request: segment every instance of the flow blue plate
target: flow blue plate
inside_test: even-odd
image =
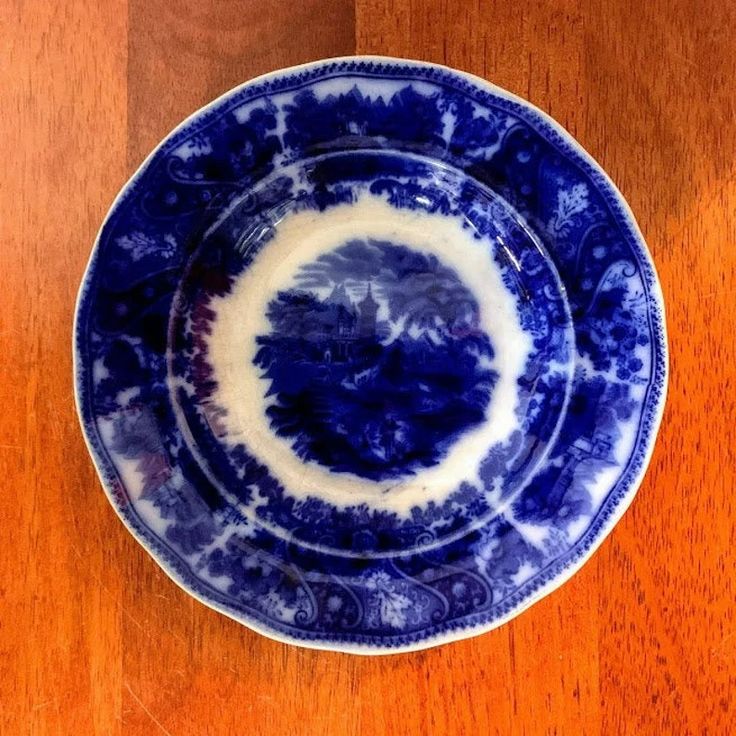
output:
[[[270,637],[303,645],[367,654],[417,649],[491,630],[561,584],[591,555],[631,501],[650,457],[665,398],[667,355],[662,297],[649,254],[626,203],[605,174],[565,131],[530,104],[468,74],[429,64],[382,58],[357,57],[319,62],[263,76],[217,99],[169,134],[119,194],[102,228],[80,291],[75,328],[76,393],[82,426],[109,499],[129,529],[171,577],[199,600]]]

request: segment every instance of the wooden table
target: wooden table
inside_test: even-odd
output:
[[[736,5],[732,0],[615,0],[522,2],[518,0],[265,0],[236,2],[151,0],[5,1],[0,9],[0,161],[0,408],[0,524],[0,734],[246,734],[250,736],[388,734],[734,734],[736,655],[734,522],[736,518],[736,138],[734,120]],[[267,640],[196,602],[168,579],[118,521],[97,480],[83,443],[73,405],[70,343],[75,296],[97,228],[117,191],[156,142],[183,117],[237,83],[263,72],[315,58],[356,53],[406,56],[440,62],[473,72],[529,99],[563,123],[612,175],[633,208],[654,256],[666,295],[672,364],[668,406],[654,458],[638,497],[609,539],[575,578],[511,623],[485,636],[416,654],[368,658],[296,649]]]

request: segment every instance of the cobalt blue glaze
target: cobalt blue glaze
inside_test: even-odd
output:
[[[293,448],[300,457],[320,463],[337,472],[347,472],[371,479],[391,478],[413,472],[416,467],[435,465],[460,433],[482,422],[494,382],[494,371],[482,365],[481,358],[494,355],[488,336],[477,328],[477,303],[455,272],[439,263],[437,259],[389,242],[352,240],[306,265],[296,275],[297,288],[278,293],[267,308],[272,331],[255,339],[260,347],[254,362],[270,381],[269,390],[278,400],[266,411],[276,434],[295,438]],[[378,318],[379,303],[376,297],[386,304],[388,316],[405,321],[399,334],[389,342],[390,323]],[[437,318],[442,326],[431,332],[411,333],[411,327],[433,327]],[[326,288],[330,294],[323,299],[311,289]]]
[[[418,648],[486,630],[506,620],[568,577],[600,542],[633,497],[652,448],[665,396],[666,344],[660,292],[647,251],[623,199],[598,167],[565,133],[529,105],[468,75],[428,64],[358,57],[317,63],[263,77],[222,97],[167,137],[118,198],[101,231],[79,298],[75,336],[77,399],[85,433],[110,499],[128,526],[171,576],[204,602],[271,636],[302,644],[364,652]]]
[[[313,158],[297,170],[282,169],[278,177],[236,199],[210,230],[191,259],[172,318],[173,374],[193,389],[177,391],[180,411],[193,437],[199,459],[224,488],[231,489],[240,508],[250,506],[261,521],[289,532],[287,538],[345,552],[404,553],[421,545],[436,544],[496,511],[486,493],[502,481],[501,497],[510,497],[528,478],[560,426],[560,407],[569,388],[569,378],[554,367],[569,362],[571,351],[570,321],[559,284],[545,255],[506,206],[477,184],[425,161],[377,152],[354,154]],[[524,421],[506,443],[489,447],[481,468],[484,484],[479,489],[451,475],[449,495],[412,506],[409,514],[397,515],[391,508],[376,508],[350,495],[346,506],[337,507],[315,493],[301,499],[290,498],[289,488],[239,440],[224,445],[219,421],[231,411],[213,396],[218,387],[204,334],[219,324],[210,304],[233,291],[233,285],[252,267],[262,247],[274,237],[272,223],[282,217],[284,210],[324,210],[360,200],[366,193],[383,195],[393,209],[457,215],[472,239],[502,238],[503,246],[493,254],[510,290],[518,294],[518,318],[535,342],[517,384],[525,399],[516,410]],[[445,422],[434,421],[435,458],[446,455],[436,432],[448,428],[448,409],[475,405],[477,425],[487,400],[457,382],[460,362],[446,352],[461,337],[477,368],[495,354],[479,323],[476,300],[456,277],[455,308],[436,275],[406,273],[407,264],[438,261],[403,247],[407,257],[393,277],[402,281],[394,290],[394,310],[386,304],[376,341],[382,343],[384,363],[403,345],[413,346],[416,359],[422,355],[415,347],[433,345],[436,379],[421,381],[412,392],[412,375],[404,376],[404,391],[367,396],[370,367],[334,362],[345,346],[314,346],[312,353],[321,357],[321,365],[310,373],[299,364],[296,344],[279,371],[263,348],[264,334],[254,335],[253,363],[270,362],[259,393],[278,398],[265,412],[278,436],[296,437],[290,448],[304,460],[314,460],[293,421],[319,426],[330,435],[326,451],[337,452],[349,442],[375,464],[386,449],[380,446],[394,434],[392,472],[363,472],[355,463],[341,471],[372,479],[394,480],[437,462],[418,463],[408,455],[416,448],[417,429],[432,433],[431,408],[445,407]],[[323,282],[307,281],[313,289],[322,289],[321,301],[328,301],[349,273],[352,289],[366,289],[365,280],[376,276],[376,266],[366,252],[351,260],[345,275],[322,273]],[[365,399],[373,410],[373,421],[364,424],[351,407],[344,407],[352,423],[325,421],[327,398],[316,377],[335,376],[349,368],[328,400],[333,408],[348,396]],[[284,412],[283,382],[301,381],[314,402],[288,417]],[[409,400],[425,408],[414,424],[414,436],[395,423],[398,398],[406,415]],[[312,189],[296,191],[294,181],[313,181],[318,170],[330,205],[315,203]],[[299,291],[305,274],[315,274],[316,263],[306,262],[295,274],[294,291]],[[261,308],[270,319],[278,291]],[[243,478],[255,478],[258,494],[254,497],[249,483],[243,493]],[[334,250],[320,254],[317,264],[347,245],[340,241]],[[273,425],[274,416],[286,422],[288,430]],[[292,316],[283,321],[303,332]],[[391,279],[391,272],[384,269],[383,279]]]

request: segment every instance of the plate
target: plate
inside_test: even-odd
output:
[[[650,257],[626,202],[602,170],[560,126],[530,104],[476,77],[440,66],[389,58],[349,57],[282,70],[248,82],[197,112],[166,137],[119,194],[99,234],[78,298],[74,344],[76,395],[83,431],[109,499],[128,528],[168,574],[197,599],[272,638],[306,646],[362,653],[382,653],[418,649],[481,633],[508,620],[568,579],[601,543],[633,498],[650,457],[665,398],[667,354],[662,297]]]

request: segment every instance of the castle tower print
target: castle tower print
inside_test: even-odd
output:
[[[257,337],[258,350],[254,362],[262,371],[268,397],[276,397],[266,410],[273,430],[291,441],[293,450],[305,461],[317,462],[335,472],[351,473],[376,480],[404,476],[438,463],[461,434],[482,422],[497,376],[490,367],[494,352],[488,337],[479,327],[478,302],[456,274],[434,257],[395,243],[353,240],[301,267],[296,277],[296,287],[277,293],[266,311],[272,332]]]

